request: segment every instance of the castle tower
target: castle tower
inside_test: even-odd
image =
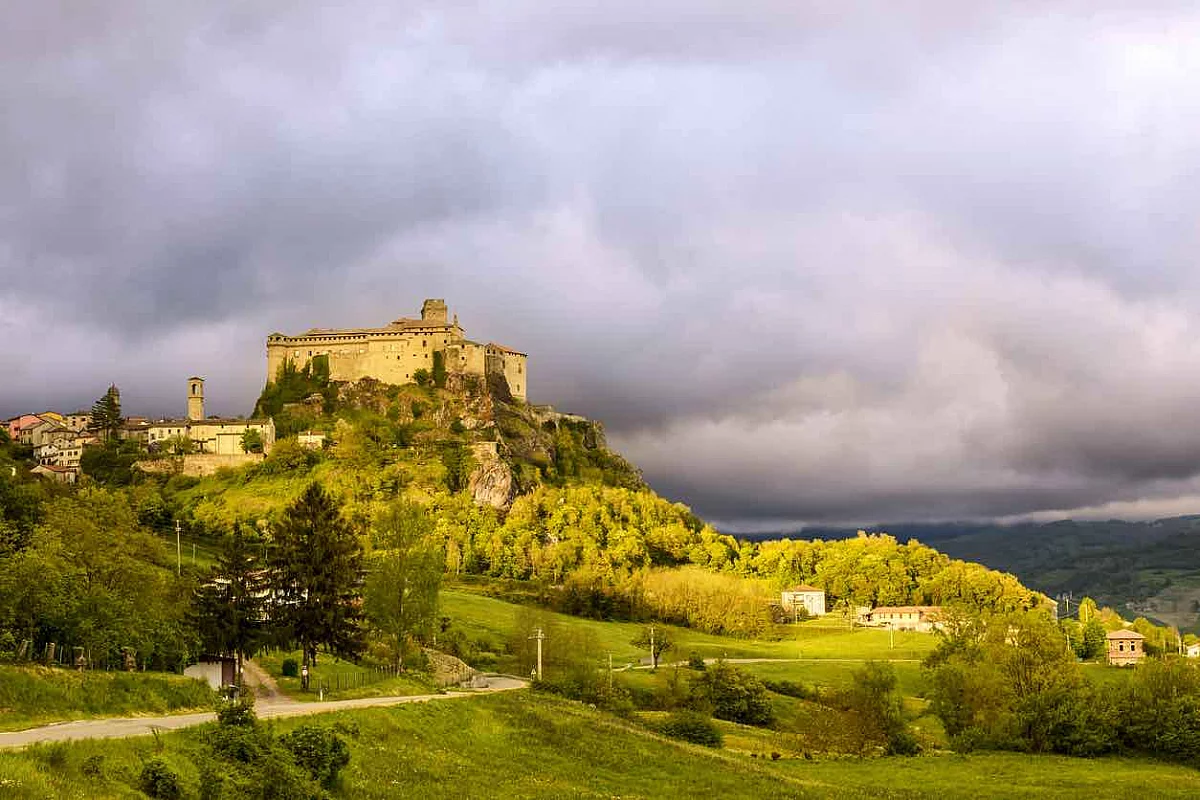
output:
[[[448,309],[444,299],[426,299],[422,305],[421,314],[421,319],[424,321],[439,324],[447,324],[448,318]]]
[[[204,379],[200,377],[194,376],[188,379],[188,419],[194,421],[200,421],[205,419],[204,408],[204,397],[203,393],[204,383]]]

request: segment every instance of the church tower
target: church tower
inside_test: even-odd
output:
[[[203,393],[204,379],[200,377],[194,376],[188,379],[188,419],[194,421],[201,421],[205,419],[204,408],[204,397]]]

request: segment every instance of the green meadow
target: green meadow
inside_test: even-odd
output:
[[[1121,757],[1091,760],[1014,754],[944,755],[866,759],[761,758],[737,749],[713,750],[663,739],[644,727],[570,701],[527,691],[328,715],[274,723],[281,733],[301,724],[342,722],[352,759],[330,796],[338,798],[693,798],[699,796],[738,798],[995,798],[1192,797],[1200,793],[1200,771]],[[143,761],[160,757],[178,773],[185,798],[200,797],[200,774],[189,757],[200,752],[203,727],[154,738],[81,742],[0,753],[0,796],[22,800],[49,798],[143,798],[135,788]]]

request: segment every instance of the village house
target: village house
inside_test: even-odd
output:
[[[1186,646],[1185,651],[1187,658],[1200,658],[1200,641]]]
[[[39,464],[30,470],[30,474],[56,481],[66,483],[75,483],[77,479],[78,473],[77,469],[52,465]]]
[[[781,592],[781,604],[788,613],[798,615],[801,610],[808,616],[823,616],[826,612],[826,600],[824,590],[803,583]]]
[[[1123,629],[1110,632],[1106,635],[1108,663],[1115,666],[1132,666],[1140,663],[1145,658],[1144,645],[1144,635],[1129,629]]]
[[[866,624],[896,630],[905,630],[921,632],[931,632],[941,628],[943,617],[942,607],[938,606],[883,606],[871,609],[866,615]]]
[[[300,446],[307,449],[318,450],[323,448],[325,440],[325,435],[320,432],[316,432],[309,430],[296,435],[297,442]]]

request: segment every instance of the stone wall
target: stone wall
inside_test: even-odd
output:
[[[259,463],[266,457],[260,454],[209,454],[205,453],[157,459],[137,462],[136,467],[144,472],[166,474],[181,474],[199,477],[211,475],[221,468],[226,467],[232,468],[251,463]]]

